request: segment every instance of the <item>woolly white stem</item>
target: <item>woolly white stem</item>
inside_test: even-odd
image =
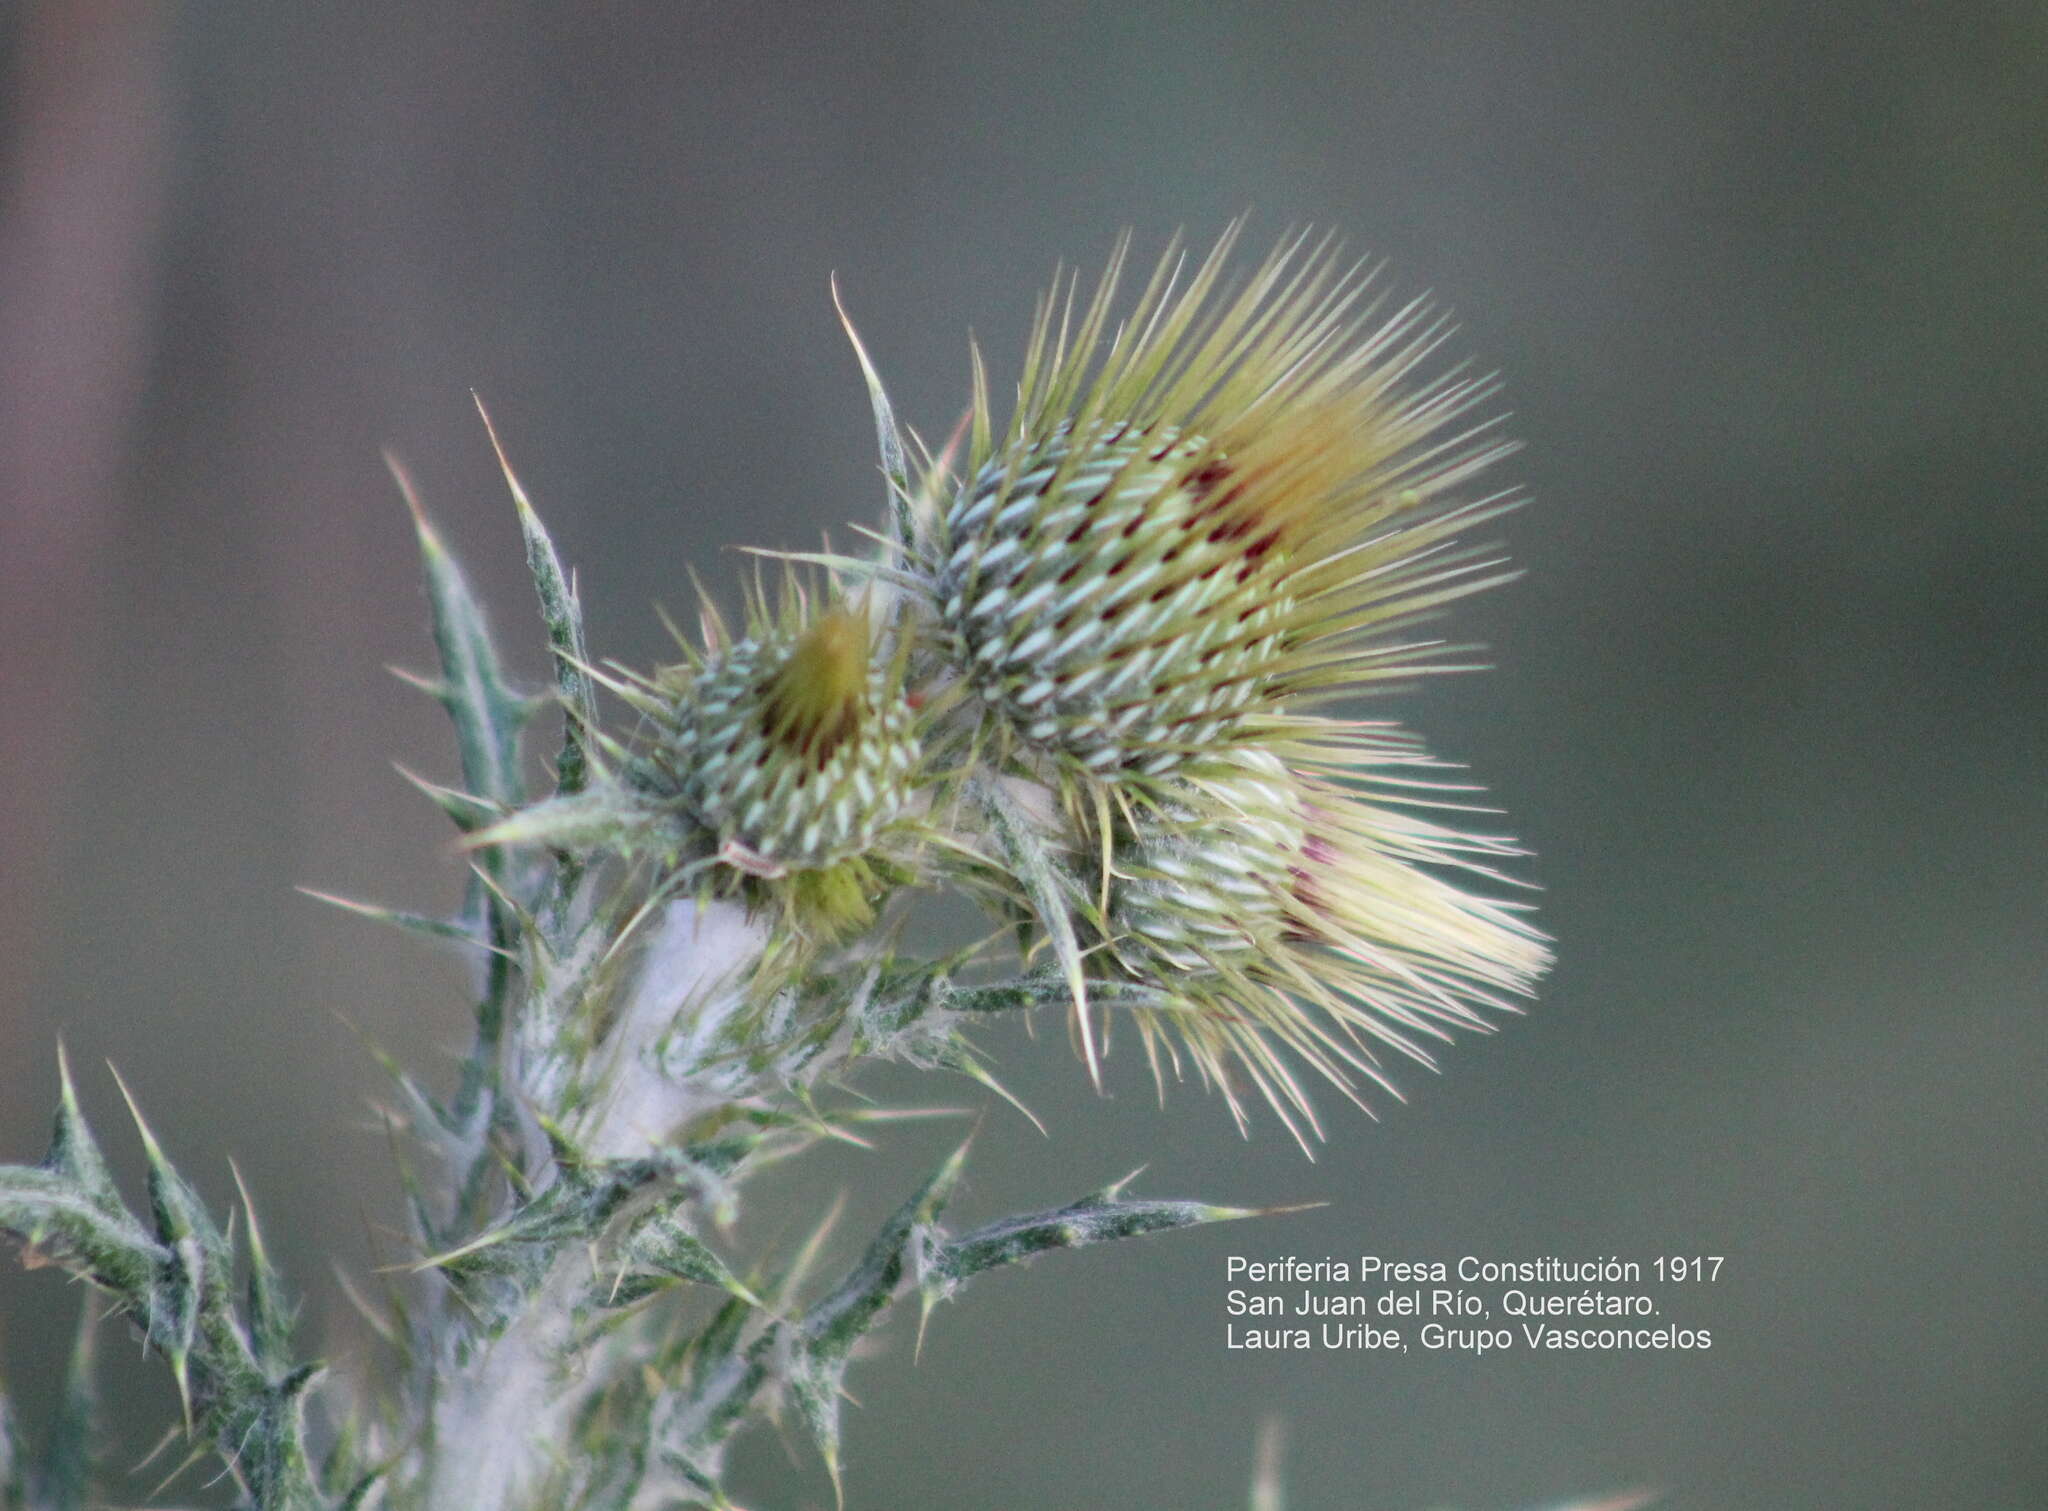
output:
[[[732,1088],[708,1084],[698,1072],[742,998],[748,976],[770,940],[769,924],[736,904],[679,902],[667,906],[642,954],[634,983],[594,1059],[600,1088],[578,1130],[580,1145],[593,1157],[618,1160],[643,1154],[699,1112],[730,1099]],[[562,1365],[572,1357],[580,1300],[594,1279],[588,1253],[579,1248],[559,1259],[505,1330],[441,1378],[435,1397],[433,1462],[426,1505],[478,1511],[507,1511],[524,1505],[552,1465],[587,1394],[604,1383],[602,1370],[565,1379]]]
[[[580,1131],[580,1144],[595,1158],[629,1158],[643,1153],[714,1101],[729,1100],[724,1087],[706,1084],[700,1067],[715,1049],[721,1031],[741,1004],[748,973],[770,942],[769,919],[732,902],[684,902],[669,903],[643,953],[635,984],[596,1059],[602,1089]]]
[[[426,1505],[506,1511],[524,1504],[523,1493],[547,1470],[584,1391],[555,1377],[574,1330],[576,1290],[589,1282],[586,1262],[559,1260],[520,1314],[499,1337],[483,1347],[460,1371],[443,1380],[434,1405],[434,1451]]]

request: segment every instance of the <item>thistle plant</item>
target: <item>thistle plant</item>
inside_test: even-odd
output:
[[[1457,663],[1420,622],[1503,573],[1466,533],[1517,500],[1476,482],[1509,448],[1480,414],[1490,382],[1436,363],[1448,328],[1420,302],[1389,311],[1369,275],[1296,238],[1232,283],[1234,229],[1199,261],[1170,250],[1126,306],[1121,246],[1090,298],[1068,274],[1042,300],[1012,406],[1000,413],[977,352],[968,420],[936,454],[901,427],[857,337],[879,437],[887,507],[865,553],[788,553],[763,569],[731,621],[709,598],[672,664],[641,671],[592,657],[574,584],[500,448],[553,661],[551,689],[515,689],[464,575],[395,466],[418,529],[440,671],[416,680],[453,722],[460,782],[418,785],[454,826],[472,869],[461,909],[447,919],[346,902],[345,908],[460,949],[475,969],[474,1042],[445,1092],[390,1066],[412,1254],[376,1325],[393,1347],[381,1373],[343,1382],[305,1356],[247,1196],[239,1222],[210,1213],[143,1127],[148,1210],[133,1210],[101,1157],[67,1068],[44,1163],[0,1168],[0,1224],[129,1318],[176,1379],[188,1437],[221,1460],[241,1505],[264,1508],[732,1507],[726,1448],[750,1424],[793,1415],[839,1483],[843,1382],[858,1343],[901,1300],[930,1311],[983,1273],[1048,1252],[1257,1214],[1198,1201],[1137,1196],[1112,1168],[1095,1192],[965,1229],[945,1219],[969,1151],[961,1145],[836,1272],[823,1239],[742,1253],[735,1222],[762,1170],[897,1115],[845,1094],[864,1065],[887,1060],[995,1085],[973,1040],[983,1019],[1044,1009],[1062,1014],[1092,1079],[1123,1023],[1162,1086],[1191,1072],[1248,1128],[1262,1103],[1308,1149],[1321,1134],[1313,1088],[1361,1102],[1390,1051],[1430,1064],[1431,1046],[1529,993],[1548,955],[1497,867],[1514,843],[1445,821],[1456,788],[1410,734],[1342,711],[1342,700]],[[85,1492],[82,1405],[37,1464],[0,1419],[0,1507],[76,1506]],[[966,895],[989,917],[985,939],[943,955],[908,949],[905,923],[941,893]],[[559,714],[562,732],[538,791],[522,743],[540,713]]]

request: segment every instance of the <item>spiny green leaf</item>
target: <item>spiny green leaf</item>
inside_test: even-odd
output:
[[[418,1261],[414,1268],[438,1268],[460,1287],[471,1307],[491,1328],[510,1316],[566,1247],[587,1245],[642,1194],[667,1186],[678,1191],[676,1203],[650,1210],[656,1225],[630,1232],[612,1275],[598,1277],[599,1304],[622,1305],[660,1288],[662,1274],[702,1280],[759,1302],[722,1264],[672,1217],[665,1228],[657,1221],[717,1185],[719,1179],[693,1162],[692,1151],[667,1151],[639,1160],[578,1163],[566,1144],[556,1144],[562,1177],[506,1216],[452,1248]]]
[[[600,1279],[603,1304],[610,1307],[628,1306],[680,1281],[716,1286],[758,1308],[766,1305],[735,1277],[716,1253],[691,1231],[673,1207],[650,1210],[635,1222],[619,1245],[612,1264],[617,1276],[607,1285]]]
[[[195,1293],[209,1308],[224,1312],[232,1309],[229,1293],[233,1270],[233,1250],[199,1197],[169,1161],[126,1086],[115,1074],[142,1143],[148,1168],[147,1187],[158,1240],[169,1249],[192,1243],[202,1261],[199,1274],[189,1277],[196,1282]]]
[[[963,1142],[909,1201],[893,1214],[840,1285],[806,1312],[799,1328],[801,1342],[788,1368],[792,1394],[819,1447],[835,1485],[839,1485],[839,1398],[851,1349],[893,1299],[912,1258],[911,1250],[934,1226],[963,1171],[968,1145]]]
[[[578,1213],[567,1199],[532,1203],[504,1221],[477,1234],[456,1247],[415,1262],[412,1269],[437,1268],[456,1286],[487,1332],[493,1332],[515,1314],[527,1295],[544,1279],[550,1261],[563,1245],[581,1241],[585,1233]]]
[[[400,1109],[386,1111],[386,1132],[394,1134],[399,1127],[411,1127],[444,1156],[473,1137],[473,1131],[455,1111],[430,1094],[392,1054],[359,1031],[359,1040],[366,1053],[385,1071],[399,1097]],[[412,1178],[404,1152],[394,1139],[394,1156],[400,1167],[401,1183],[409,1193],[418,1193],[417,1181]],[[431,1223],[422,1231],[431,1231]]]
[[[256,1363],[268,1379],[281,1377],[293,1370],[292,1332],[296,1316],[283,1290],[283,1283],[268,1254],[251,1199],[240,1171],[230,1163],[241,1202],[248,1233],[249,1271],[247,1286],[248,1337]]]
[[[887,506],[892,535],[900,551],[907,552],[918,544],[911,507],[911,484],[905,448],[886,391],[841,301],[835,277],[832,283],[832,297],[846,333],[855,351],[871,401],[887,495]]]
[[[456,1248],[426,1257],[415,1264],[414,1269],[436,1268],[455,1276],[509,1273],[529,1267],[526,1259],[511,1257],[519,1249],[535,1246],[550,1250],[564,1242],[587,1239],[592,1217],[601,1222],[603,1215],[588,1186],[569,1177],[528,1202],[505,1219],[476,1234]]]
[[[663,1400],[662,1462],[699,1492],[713,1498],[710,1504],[725,1505],[718,1483],[722,1443],[746,1419],[750,1405],[769,1377],[769,1360],[789,1331],[782,1324],[758,1331],[744,1348],[749,1322],[760,1314],[737,1297],[725,1303],[701,1333],[686,1341],[667,1374],[687,1370],[687,1385]]]
[[[148,1230],[125,1211],[109,1212],[68,1177],[34,1167],[0,1166],[0,1228],[19,1234],[30,1247],[29,1262],[55,1262],[94,1281],[130,1305],[146,1311],[157,1267],[168,1259],[168,1251],[152,1238]]]
[[[432,613],[433,631],[443,671],[439,697],[455,725],[461,769],[467,791],[510,810],[522,803],[524,795],[518,757],[518,739],[532,706],[507,686],[480,606],[460,568],[427,517],[407,471],[388,453],[385,459],[414,519]]]
[[[154,1274],[167,1255],[127,1210],[79,1106],[65,1053],[59,1045],[60,1098],[49,1152],[40,1168],[0,1167],[0,1226],[16,1232],[47,1257],[109,1289],[125,1303],[146,1311]]]
[[[454,942],[471,948],[492,948],[478,940],[472,928],[460,922],[357,901],[302,886],[295,889],[309,897],[371,920],[392,925],[410,933],[429,939]]]
[[[943,1000],[946,1007],[956,1011],[987,1014],[1065,1004],[1070,998],[1070,992],[1064,981],[1055,975],[1035,973],[1015,980],[952,988]]]
[[[672,808],[652,801],[628,786],[607,782],[591,788],[548,799],[496,820],[472,835],[470,843],[480,846],[536,845],[575,854],[605,851],[627,856],[639,854],[666,855],[677,853],[690,837],[690,830]]]
[[[807,1310],[801,1323],[808,1353],[821,1359],[842,1360],[892,1297],[904,1271],[907,1246],[919,1229],[930,1229],[938,1220],[962,1173],[969,1144],[961,1144],[915,1194],[886,1221],[857,1264],[831,1293]]]
[[[1035,971],[1025,976],[1008,981],[953,987],[943,999],[943,1006],[954,1011],[983,1014],[1067,1005],[1071,991],[1057,972]],[[1172,1004],[1176,998],[1143,984],[1095,980],[1089,983],[1091,1004],[1104,1007],[1162,1007]]]
[[[302,1400],[318,1368],[288,1364],[289,1314],[253,1217],[249,1323],[236,1313],[233,1282],[234,1245],[172,1166],[123,1085],[144,1148],[154,1235],[121,1204],[80,1112],[66,1066],[49,1167],[0,1167],[0,1226],[27,1239],[31,1261],[55,1262],[114,1293],[141,1326],[150,1345],[171,1365],[189,1432],[202,1432],[244,1490],[247,1503],[264,1511],[312,1511],[320,1505],[304,1461]],[[83,1506],[86,1497],[86,1416],[90,1398],[91,1312],[82,1325],[67,1394],[39,1480],[37,1508]],[[0,1474],[0,1509],[10,1481],[27,1486],[17,1452],[8,1449],[13,1465]]]
[[[1212,1222],[1236,1220],[1290,1209],[1243,1209],[1182,1200],[1132,1200],[1120,1196],[1129,1178],[1063,1207],[1007,1217],[947,1240],[935,1251],[925,1286],[928,1299],[947,1294],[966,1277],[1053,1250],[1075,1248]]]
[[[529,571],[534,580],[555,663],[557,689],[566,712],[563,747],[557,761],[557,793],[566,797],[582,790],[590,773],[586,739],[597,726],[594,684],[585,669],[588,661],[581,605],[573,584],[564,572],[551,539],[510,464],[499,437],[480,397],[473,395],[518,513]]]
[[[52,1142],[42,1167],[71,1180],[86,1197],[108,1214],[124,1214],[126,1210],[106,1163],[79,1108],[66,1052],[60,1041],[58,1048],[60,1095],[58,1111],[55,1115]]]
[[[459,567],[428,520],[406,470],[387,454],[386,461],[414,518],[443,674],[430,689],[443,705],[455,727],[463,784],[461,794],[422,783],[465,832],[521,806],[525,795],[519,760],[519,734],[537,706],[508,687],[481,609]],[[508,960],[495,954],[486,957],[483,983],[476,1006],[477,1042],[465,1063],[455,1111],[462,1118],[495,1101],[500,1042],[504,1031],[513,974]],[[465,913],[476,921],[475,931],[494,949],[510,948],[520,925],[501,900],[505,861],[497,849],[480,850],[465,901]]]
[[[977,1060],[963,1049],[956,1048],[955,1052],[941,1061],[944,1066],[970,1078],[1000,1098],[1030,1122],[1040,1135],[1049,1137],[1049,1132],[1037,1115]]]
[[[173,1372],[188,1430],[192,1428],[191,1356],[198,1334],[203,1285],[218,1284],[208,1252],[207,1235],[219,1244],[219,1235],[195,1194],[174,1171],[117,1072],[116,1078],[143,1144],[148,1167],[148,1190],[157,1239],[167,1253],[158,1268],[144,1317],[149,1341],[165,1356]]]
[[[507,810],[499,803],[471,792],[435,783],[397,764],[396,769],[404,780],[429,799],[459,831],[466,835],[472,834],[501,819]]]

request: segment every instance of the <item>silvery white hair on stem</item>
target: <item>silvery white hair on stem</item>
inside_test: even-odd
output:
[[[1346,702],[1461,662],[1422,625],[1505,570],[1469,533],[1519,500],[1489,480],[1510,447],[1485,411],[1494,385],[1441,357],[1449,326],[1423,302],[1390,303],[1371,274],[1300,235],[1240,271],[1233,226],[1203,258],[1171,249],[1129,295],[1124,243],[1090,295],[1069,272],[1042,298],[1012,403],[999,407],[977,351],[968,419],[936,453],[901,427],[856,337],[880,439],[886,510],[861,554],[787,553],[763,567],[732,618],[709,600],[672,664],[638,671],[591,655],[576,587],[500,449],[553,661],[552,688],[516,689],[461,570],[394,463],[418,530],[440,669],[416,680],[453,723],[460,783],[419,786],[459,832],[472,877],[452,918],[342,905],[462,951],[475,967],[474,1041],[449,1089],[391,1067],[412,1264],[385,1304],[365,1303],[389,1358],[359,1381],[310,1361],[246,1193],[238,1221],[208,1211],[144,1127],[146,1210],[121,1195],[64,1069],[52,1147],[41,1165],[0,1167],[0,1225],[125,1314],[176,1381],[187,1437],[218,1456],[237,1505],[262,1508],[647,1508],[739,1505],[725,1459],[736,1433],[793,1414],[840,1487],[842,1385],[857,1343],[904,1299],[929,1312],[980,1274],[1046,1253],[1260,1213],[1135,1193],[1113,1167],[1094,1192],[963,1230],[945,1221],[966,1145],[913,1189],[846,1268],[827,1271],[816,1235],[785,1250],[737,1253],[734,1224],[756,1171],[893,1116],[843,1093],[862,1066],[885,1060],[994,1085],[974,1045],[976,1025],[1000,1014],[1058,1013],[1091,1079],[1119,1036],[1136,1043],[1158,1081],[1197,1080],[1245,1127],[1269,1115],[1309,1149],[1328,1134],[1313,1092],[1361,1103],[1392,1086],[1390,1058],[1432,1063],[1435,1046],[1517,1008],[1550,958],[1502,866],[1518,855],[1413,735]],[[73,1508],[87,1496],[92,1307],[47,1452],[31,1453],[0,1400],[0,1507]],[[905,949],[905,918],[950,892],[987,914],[982,942],[940,957]],[[537,791],[521,741],[543,713],[562,725]],[[1263,1462],[1249,1503],[1278,1505],[1278,1471]]]

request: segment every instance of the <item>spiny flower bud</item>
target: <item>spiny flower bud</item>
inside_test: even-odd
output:
[[[1112,896],[1113,945],[1127,962],[1182,973],[1209,973],[1218,961],[1236,962],[1283,946],[1290,876],[1300,863],[1307,837],[1299,794],[1283,765],[1267,752],[1248,750],[1192,768],[1176,781],[1155,822],[1136,829],[1115,851],[1116,881]]]
[[[867,622],[862,613],[842,608],[825,612],[800,631],[769,630],[709,654],[671,713],[673,723],[652,757],[682,801],[717,839],[720,858],[753,875],[770,876],[824,868],[865,853],[908,808],[919,755],[913,712],[891,667],[871,663]]]
[[[1138,1028],[1155,1054],[1163,1031],[1172,1029],[1202,1077],[1220,1082],[1241,1119],[1234,1072],[1247,1076],[1292,1128],[1295,1113],[1314,1121],[1309,1103],[1277,1049],[1285,1048],[1354,1097],[1355,1074],[1391,1088],[1372,1051],[1378,1043],[1433,1065],[1422,1038],[1447,1039],[1450,1026],[1487,1030],[1478,1005],[1510,1010],[1549,964],[1544,942],[1513,905],[1459,888],[1442,873],[1460,868],[1498,880],[1485,858],[1519,854],[1510,840],[1451,831],[1400,806],[1392,784],[1366,793],[1374,766],[1428,764],[1419,747],[1395,730],[1353,730],[1345,732],[1344,778],[1315,772],[1329,757],[1298,749],[1299,770],[1264,751],[1245,751],[1190,767],[1165,784],[1157,814],[1121,836],[1110,893],[1108,956],[1124,979],[1163,987],[1173,1007],[1137,1010]]]
[[[1085,445],[1075,446],[1066,427],[1019,458],[989,462],[947,523],[957,544],[940,569],[936,585],[943,619],[964,650],[976,690],[1031,744],[1062,750],[1092,772],[1113,777],[1128,767],[1153,775],[1218,745],[1262,691],[1261,678],[1282,654],[1291,601],[1247,591],[1271,550],[1278,535],[1230,512],[1234,471],[1220,456],[1201,460],[1206,448],[1171,431],[1113,424]]]
[[[1510,502],[1505,496],[1444,508],[1444,497],[1508,448],[1476,428],[1444,434],[1489,388],[1457,373],[1411,382],[1443,333],[1418,304],[1369,329],[1365,282],[1327,256],[1284,245],[1230,298],[1216,297],[1234,229],[1184,285],[1170,254],[1114,336],[1105,336],[1123,254],[1120,249],[1076,332],[1069,329],[1073,287],[1042,302],[1013,419],[1000,442],[989,428],[987,394],[978,390],[966,483],[932,505],[920,578],[954,665],[998,732],[1108,783],[1147,778],[1296,726],[1299,704],[1415,667],[1417,647],[1388,643],[1386,631],[1450,596],[1481,586],[1480,565],[1443,554],[1459,527]]]

